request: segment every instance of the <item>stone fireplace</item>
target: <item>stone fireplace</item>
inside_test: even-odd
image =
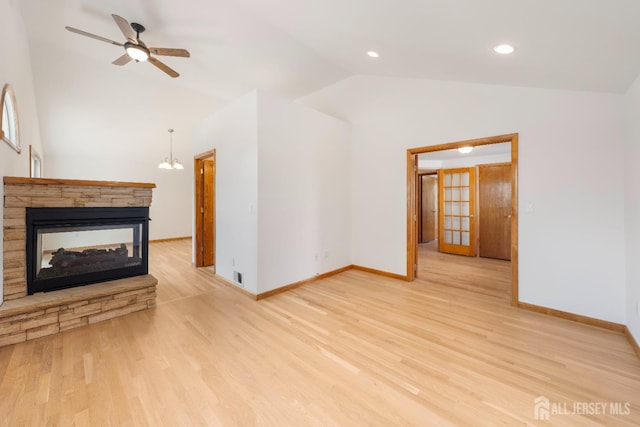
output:
[[[4,291],[4,302],[0,307],[0,346],[7,345],[51,334],[155,306],[155,287],[158,281],[148,273],[148,208],[151,204],[153,184],[135,183],[4,177],[3,277]]]

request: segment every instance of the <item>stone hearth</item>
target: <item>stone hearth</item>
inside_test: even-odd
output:
[[[0,346],[24,341],[148,308],[155,306],[155,288],[158,281],[150,275],[139,276],[64,290],[27,295],[25,237],[26,207],[149,207],[152,199],[152,190],[156,184],[101,181],[90,181],[10,177],[4,177],[3,272],[4,302],[0,307]]]

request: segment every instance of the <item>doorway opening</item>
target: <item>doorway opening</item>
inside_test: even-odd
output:
[[[198,155],[194,157],[195,207],[194,205],[195,225],[195,237],[194,241],[195,261],[195,267],[204,267],[213,266],[215,269],[215,149]]]
[[[494,144],[509,143],[510,147],[510,168],[505,172],[509,180],[510,188],[510,206],[501,214],[506,220],[510,242],[508,249],[511,265],[511,305],[518,306],[518,238],[517,185],[518,153],[518,133],[510,134],[424,147],[420,147],[407,150],[407,281],[413,281],[417,275],[418,259],[418,244],[423,241],[424,223],[420,220],[422,197],[420,190],[423,185],[424,176],[436,172],[437,168],[431,170],[419,169],[418,164],[418,156],[429,152],[434,154],[463,147],[473,147],[486,146]],[[452,229],[446,236],[453,236],[448,243],[463,244],[455,240],[456,235],[464,237],[464,226],[445,226],[444,209],[438,209],[438,234],[439,240],[445,240],[445,233]],[[456,194],[456,187],[462,186],[449,183],[452,193]],[[440,185],[444,185],[444,176],[440,170],[441,181]],[[438,206],[443,206],[443,200],[439,200]],[[456,175],[452,175],[451,180],[456,179]],[[470,218],[474,218],[473,211]],[[460,190],[464,190],[463,185]]]

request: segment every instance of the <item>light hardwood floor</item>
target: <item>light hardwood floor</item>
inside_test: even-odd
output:
[[[443,284],[449,289],[454,288],[480,294],[484,297],[494,297],[498,303],[510,304],[511,282],[511,262],[495,259],[452,255],[438,252],[436,240],[418,246],[418,277],[420,281],[432,284]]]
[[[622,334],[510,307],[508,303],[508,263],[490,260],[446,259],[421,247],[420,279],[410,283],[352,270],[258,302],[217,281],[210,269],[197,270],[190,265],[190,241],[151,244],[151,272],[159,279],[157,308],[17,345],[0,348],[0,426],[78,425],[161,426],[221,425],[230,426],[477,425],[640,425],[640,362]],[[607,403],[606,415],[552,414],[549,422],[534,420],[534,400],[541,395],[549,399],[551,407],[573,412],[574,403]],[[611,403],[620,404],[625,415],[611,415]],[[439,264],[438,272],[424,270]]]

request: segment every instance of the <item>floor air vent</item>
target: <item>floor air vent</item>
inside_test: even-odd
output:
[[[233,273],[233,277],[234,281],[240,284],[242,284],[242,273],[238,272],[239,271],[234,271]]]

